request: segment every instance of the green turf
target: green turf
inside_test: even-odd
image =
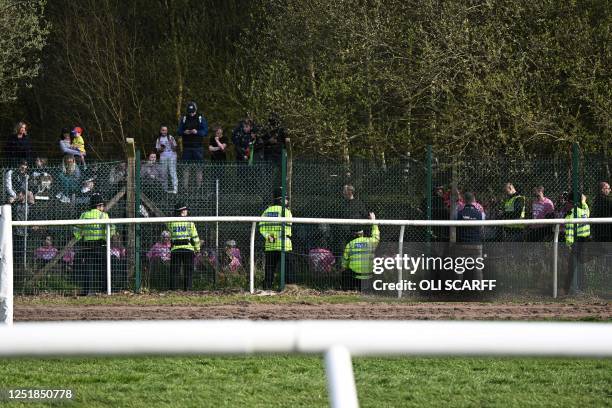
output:
[[[326,292],[322,293],[312,290],[301,290],[299,291],[291,291],[281,294],[276,293],[269,295],[252,295],[247,292],[165,292],[149,294],[136,294],[129,292],[120,293],[111,295],[81,296],[42,295],[34,296],[16,296],[14,301],[15,305],[140,305],[144,306],[163,305],[215,305],[238,304],[243,302],[256,303],[284,304],[289,303],[303,304],[340,303],[352,303],[368,300],[356,292]],[[371,298],[370,301],[385,301],[385,299]]]
[[[91,359],[36,359],[0,360],[0,387],[73,388],[76,393],[76,400],[65,405],[76,407],[117,406],[138,407],[166,406],[175,407],[325,407],[328,403],[322,359],[318,357],[277,356],[211,358],[207,357]],[[612,404],[612,360],[553,359],[381,358],[361,358],[353,360],[360,402],[363,407],[429,406],[460,407],[484,406],[489,407],[600,407]],[[5,406],[35,407],[42,404],[12,403]]]
[[[136,294],[129,292],[118,293],[109,296],[100,294],[96,296],[81,297],[54,295],[16,296],[14,300],[15,306],[28,305],[139,305],[147,306],[162,305],[219,305],[249,303],[280,304],[346,304],[358,302],[393,303],[422,303],[424,299],[414,298],[406,298],[399,300],[393,297],[382,297],[364,296],[356,292],[320,291],[306,289],[298,290],[290,290],[281,294],[275,293],[271,295],[251,294],[247,292],[228,292],[224,291],[202,292],[167,292],[144,294]],[[519,298],[515,297],[490,300],[488,302],[529,303],[557,303],[562,304],[585,303],[606,303],[609,301],[590,297],[556,299],[548,298]]]

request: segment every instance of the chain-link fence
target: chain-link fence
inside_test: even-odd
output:
[[[293,217],[366,218],[371,211],[380,219],[452,219],[465,204],[464,193],[474,192],[488,219],[502,218],[506,182],[513,183],[519,193],[525,196],[525,218],[531,218],[535,187],[543,186],[545,195],[555,204],[557,218],[565,216],[562,192],[571,190],[575,180],[591,204],[598,191],[598,182],[610,179],[611,160],[599,157],[580,157],[578,174],[573,173],[571,158],[538,158],[529,162],[507,159],[446,161],[434,156],[384,163],[356,159],[349,165],[337,162],[299,158],[290,159],[287,167],[286,190]],[[101,193],[107,201],[107,210],[111,218],[174,216],[176,204],[185,204],[191,216],[259,216],[272,202],[274,189],[283,185],[281,163],[256,162],[251,165],[232,163],[177,163],[175,179],[171,164],[127,161],[81,164],[63,161],[59,163],[35,163],[33,168],[4,167],[3,201],[12,203],[15,220],[76,219],[89,208],[92,193]],[[73,228],[63,227],[31,228],[14,227],[16,290],[22,293],[58,292],[73,293],[87,287],[87,282],[100,281],[98,286],[90,285],[94,291],[105,290],[106,274],[90,273],[87,264],[102,262],[97,249],[87,248],[75,240]],[[174,284],[171,278],[168,226],[159,224],[120,226],[111,242],[113,290],[168,290]],[[193,256],[192,289],[248,289],[248,256],[251,228],[247,223],[204,223],[196,225],[201,250]],[[358,226],[294,224],[292,228],[292,252],[287,258],[287,281],[315,288],[342,288],[342,257],[346,246],[355,236]],[[522,231],[520,241],[532,241],[534,236],[543,243],[513,249],[492,245],[506,240],[501,228],[486,227],[481,236],[489,251],[490,276],[497,276],[508,294],[536,293],[549,295],[552,259],[552,228],[546,228],[533,235],[530,227]],[[584,266],[583,288],[608,296],[612,290],[611,252],[601,249]],[[456,229],[444,227],[405,227],[404,243],[447,243],[456,239]],[[256,242],[256,288],[262,288],[264,277],[264,241],[258,232]],[[380,229],[381,243],[398,243],[400,226],[385,226]],[[438,251],[443,254],[454,249],[443,244]],[[372,228],[366,227],[363,234],[369,237]]]

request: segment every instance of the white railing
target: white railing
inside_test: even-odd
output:
[[[565,219],[535,219],[513,220],[458,221],[445,220],[441,221],[413,220],[380,220],[358,219],[308,218],[285,218],[281,217],[274,220],[279,223],[310,224],[381,225],[401,226],[398,240],[400,255],[403,248],[405,226],[432,226],[461,227],[519,225],[555,225],[554,231],[553,282],[551,283],[553,298],[557,298],[558,274],[558,248],[560,225],[571,223],[576,224],[612,224],[612,218],[581,218],[569,220]],[[110,234],[110,225],[129,224],[159,224],[177,221],[203,223],[234,222],[251,224],[249,264],[249,287],[250,293],[254,293],[255,271],[255,246],[257,223],[264,221],[269,222],[270,218],[254,216],[192,216],[188,217],[119,218],[90,220],[55,220],[33,221],[11,221],[10,226],[68,226],[98,224],[107,225],[107,241]],[[106,260],[107,294],[111,295],[112,279],[110,255],[110,245],[106,247]],[[402,281],[402,271],[398,270],[398,281]],[[397,297],[402,297],[403,292],[399,289]]]
[[[534,322],[362,321],[321,321],[267,322],[227,320],[218,321],[148,321],[21,323],[11,326],[0,326],[0,357],[41,356],[160,355],[293,353],[310,354],[324,354],[331,407],[358,407],[358,401],[350,356],[394,355],[459,356],[536,356],[559,357],[612,357],[612,324],[601,323]]]

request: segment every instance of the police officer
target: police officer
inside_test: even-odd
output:
[[[77,284],[80,284],[82,289],[81,295],[89,295],[102,290],[106,268],[106,244],[106,225],[102,224],[90,224],[74,226],[73,233],[78,242],[77,255]],[[95,193],[90,198],[90,209],[81,214],[80,219],[84,220],[101,219],[109,219],[108,213],[104,212],[105,204],[103,197],[99,194]],[[111,235],[115,235],[115,226],[111,224]]]
[[[503,204],[502,219],[525,219],[526,200],[525,196],[519,194],[512,183],[506,183],[504,186],[504,191],[506,195],[506,198]],[[503,229],[504,231],[504,237],[505,241],[518,242],[523,240],[524,224],[515,224],[513,225],[505,225]]]
[[[378,226],[374,224],[371,229],[371,237],[365,237],[363,228],[357,229],[354,233],[355,238],[346,245],[343,255],[342,264],[343,272],[342,277],[344,289],[353,290],[358,290],[362,287],[362,283],[369,281],[372,276],[374,252],[380,241],[380,235]],[[369,219],[375,220],[375,213],[369,213]]]
[[[200,251],[200,242],[197,230],[193,222],[174,221],[167,224],[167,228],[171,235],[171,286],[174,291],[178,288],[179,277],[183,268],[184,282],[183,287],[185,291],[192,289],[193,270],[194,266],[193,261],[194,255]],[[175,216],[186,217],[188,214],[188,207],[183,204],[178,204],[175,208]]]
[[[274,281],[275,273],[280,263],[283,244],[282,237],[282,222],[259,222],[259,231],[265,240],[265,269],[264,290],[270,290]],[[292,214],[289,208],[287,208],[287,202],[285,199],[285,207],[283,215],[282,203],[283,197],[281,188],[276,188],[273,194],[273,204],[266,209],[261,216],[277,218],[280,217],[292,218]],[[284,233],[284,249],[287,253],[292,251],[292,241],[291,243],[292,228],[291,223],[286,223]],[[288,282],[292,280],[289,271],[287,273]]]
[[[581,290],[581,282],[583,274],[581,270],[581,266],[584,262],[584,243],[591,241],[591,230],[589,224],[577,224],[567,223],[565,226],[565,241],[567,246],[571,251],[567,277],[564,286],[565,294],[569,294],[573,278],[575,272],[578,272],[578,286],[576,289]],[[580,201],[575,208],[570,208],[566,214],[565,219],[570,220],[573,218],[590,218],[590,210],[586,202],[586,198],[583,194],[579,193]],[[567,199],[573,203],[574,194],[570,192]]]

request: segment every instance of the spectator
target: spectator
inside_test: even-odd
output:
[[[257,136],[254,123],[251,119],[247,118],[238,124],[238,126],[232,131],[232,141],[234,145],[236,159],[237,163],[244,164],[249,163],[251,155]]]
[[[81,127],[75,127],[72,131],[72,135],[73,135],[71,148],[78,150],[81,154],[77,157],[85,169],[85,157],[86,153],[84,140],[82,136],[83,130]]]
[[[126,249],[123,245],[119,234],[116,234],[111,237],[111,267],[113,272],[115,276],[112,282],[115,289],[120,288],[125,282],[127,275],[126,276],[127,268],[127,253]]]
[[[112,278],[111,283],[112,287],[112,291],[118,291],[126,288],[127,284],[127,249],[122,245],[121,235],[117,234],[111,236],[111,262]]]
[[[6,172],[5,177],[5,189],[7,197],[7,201],[10,205],[16,201],[18,193],[28,191],[28,197],[33,196],[31,193],[31,188],[29,185],[29,181],[28,164],[26,160],[22,160],[17,169],[12,169]]]
[[[71,136],[71,132],[69,128],[65,127],[61,129],[62,131],[59,144],[62,155],[71,155],[80,157],[83,154],[76,148],[72,148]]]
[[[443,186],[437,186],[432,190],[431,217],[432,220],[449,220],[450,212],[445,203],[445,194]],[[431,229],[431,240],[434,242],[448,242],[449,236],[448,227],[438,226],[429,228]],[[425,198],[422,203],[420,209],[425,219],[427,216],[427,199]]]
[[[181,139],[183,148],[182,161],[189,163],[200,163],[204,160],[203,144],[203,140],[208,134],[208,124],[206,119],[201,113],[197,114],[197,105],[193,100],[187,104],[187,111],[186,115],[182,116],[180,120],[177,134]],[[189,186],[189,170],[184,173],[183,185],[185,189]],[[196,173],[196,182],[199,187],[202,183],[202,172],[199,168]]]
[[[116,165],[111,168],[109,176],[109,182],[112,194],[116,194],[121,188],[125,184],[127,177],[127,163],[123,161]]]
[[[555,213],[555,208],[553,202],[548,198],[544,196],[544,186],[539,186],[534,188],[533,192],[535,197],[532,203],[532,219],[540,219],[553,218]],[[534,224],[534,225],[529,226],[526,238],[527,242],[540,242],[545,241],[552,232],[551,226]]]
[[[72,196],[80,191],[81,187],[81,173],[77,165],[76,165],[74,156],[70,155],[65,155],[63,159],[61,170],[58,176],[59,186],[60,191],[56,196],[61,202],[67,203],[71,201]]]
[[[458,188],[453,186],[447,191],[443,193],[443,197],[444,203],[446,207],[449,211],[453,211],[452,218],[455,219],[457,212],[463,208],[465,204],[464,199],[462,193]],[[455,205],[453,209],[452,203],[452,199],[454,193],[455,197]],[[482,206],[481,206],[475,202],[474,206],[478,208],[482,211]]]
[[[170,232],[165,230],[161,234],[161,241],[155,243],[149,250],[146,255],[148,262],[148,267],[146,271],[145,280],[148,282],[149,288],[156,289],[169,289],[171,281],[170,269],[171,253],[171,247]]]
[[[24,122],[18,122],[15,128],[15,133],[9,137],[6,143],[4,152],[6,160],[13,164],[19,163],[19,162],[24,160],[30,162],[32,159],[32,155],[31,140],[28,134],[28,125]]]
[[[168,193],[177,194],[178,190],[177,167],[177,143],[174,137],[168,134],[168,127],[164,125],[161,126],[159,135],[156,141],[156,148],[159,155],[160,163],[162,171],[162,179],[163,187]],[[171,180],[172,187],[168,189],[168,175]]]
[[[143,165],[141,169],[141,179],[144,191],[148,193],[153,193],[158,192],[161,188],[163,184],[163,174],[162,169],[157,162],[157,157],[155,152],[151,152],[148,156],[147,160]]]
[[[264,160],[274,163],[280,167],[282,150],[284,148],[287,136],[287,132],[281,125],[279,116],[274,111],[269,115],[266,131],[262,137],[264,149]]]
[[[35,199],[42,200],[49,200],[51,193],[51,188],[53,179],[47,166],[47,159],[42,157],[37,157],[35,161],[35,167],[32,172],[32,185],[31,189],[34,193]]]
[[[225,162],[227,157],[226,156],[227,142],[228,144],[227,138],[223,134],[223,128],[220,126],[216,126],[213,128],[214,132],[214,138],[210,138],[209,149],[212,161],[217,162]]]
[[[36,249],[34,256],[36,261],[38,261],[44,264],[48,263],[56,257],[59,251],[53,244],[52,236],[47,235],[43,241],[41,246]]]
[[[80,191],[75,195],[75,204],[79,207],[79,211],[83,211],[87,209],[91,200],[92,194],[96,194],[100,193],[96,191],[95,180],[94,178],[90,178],[83,181],[81,185]]]
[[[169,263],[171,259],[171,249],[170,232],[165,230],[161,234],[161,241],[154,244],[147,253],[147,258],[151,263],[156,261],[164,263]]]
[[[336,260],[333,254],[329,249],[323,248],[325,245],[320,246],[309,251],[308,258],[309,265],[312,272],[321,274],[324,273],[331,273],[335,264]]]
[[[599,191],[593,203],[593,218],[601,218],[612,217],[612,198],[610,184],[607,182],[603,181],[599,183]],[[612,242],[612,224],[592,224],[592,234],[594,239],[599,242]]]
[[[237,246],[235,240],[228,240],[226,243],[224,252],[222,258],[223,271],[233,272],[231,273],[237,272],[240,267],[241,269],[242,263],[241,254],[240,250]]]
[[[26,221],[30,218],[29,213],[35,202],[32,196],[26,203],[26,196],[23,191],[19,191],[16,196],[16,198],[12,204],[12,219],[15,221]],[[26,251],[25,245],[27,233],[28,235],[27,227],[13,227],[13,244],[15,259],[20,259]]]
[[[523,195],[519,194],[512,183],[506,183],[504,186],[505,199],[503,203],[502,215],[502,219],[510,220],[515,219],[525,219],[526,200]],[[519,242],[523,240],[524,225],[517,224],[505,225],[503,229],[504,235],[504,240],[510,242]]]
[[[474,259],[483,257],[482,235],[483,227],[457,227],[457,241],[460,245],[457,246],[458,256]],[[465,199],[465,204],[462,209],[457,212],[457,220],[470,221],[477,221],[485,219],[485,214],[474,205],[476,201],[474,194],[470,192],[466,192],[464,197]],[[483,280],[483,270],[476,268],[474,270],[466,272],[462,277],[466,280]]]

